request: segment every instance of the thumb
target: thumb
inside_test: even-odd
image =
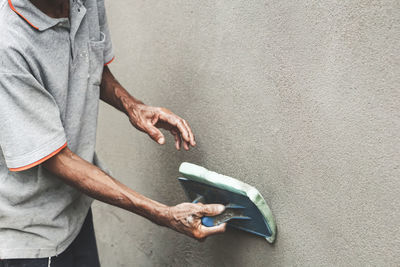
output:
[[[227,224],[225,223],[219,225],[211,227],[206,227],[202,225],[200,227],[200,231],[202,231],[204,233],[205,237],[212,235],[224,233],[226,230]]]
[[[203,209],[200,213],[204,216],[215,216],[222,213],[225,210],[225,206],[221,204],[208,204],[203,206]]]
[[[165,143],[165,138],[164,136],[159,129],[150,124],[148,124],[146,130],[146,132],[153,140],[162,145],[163,144]]]

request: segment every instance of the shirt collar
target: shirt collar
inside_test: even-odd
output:
[[[9,5],[11,9],[23,19],[31,26],[35,29],[40,31],[44,31],[54,26],[60,22],[67,20],[66,18],[62,18],[58,19],[49,17],[32,4],[29,0],[8,0]]]

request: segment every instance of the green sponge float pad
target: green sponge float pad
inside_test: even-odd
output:
[[[215,172],[207,170],[206,168],[190,163],[185,162],[180,165],[179,172],[186,178],[199,183],[210,185],[210,186],[224,190],[241,195],[249,198],[258,209],[262,215],[269,229],[270,235],[265,237],[266,240],[271,243],[274,242],[276,235],[276,224],[274,218],[270,209],[263,197],[256,188],[231,177],[219,174]]]

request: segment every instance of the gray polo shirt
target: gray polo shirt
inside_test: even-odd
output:
[[[27,0],[0,0],[0,242],[0,258],[37,258],[54,256],[64,251],[77,235],[93,200],[82,194],[45,170],[40,163],[54,155],[67,145],[75,153],[89,162],[100,165],[95,153],[96,128],[99,102],[99,88],[103,66],[113,60],[110,36],[105,13],[104,0],[70,0],[70,18],[56,19],[48,17]]]

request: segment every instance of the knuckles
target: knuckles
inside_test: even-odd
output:
[[[156,110],[161,113],[170,114],[171,112],[169,109],[161,107],[157,107]]]

